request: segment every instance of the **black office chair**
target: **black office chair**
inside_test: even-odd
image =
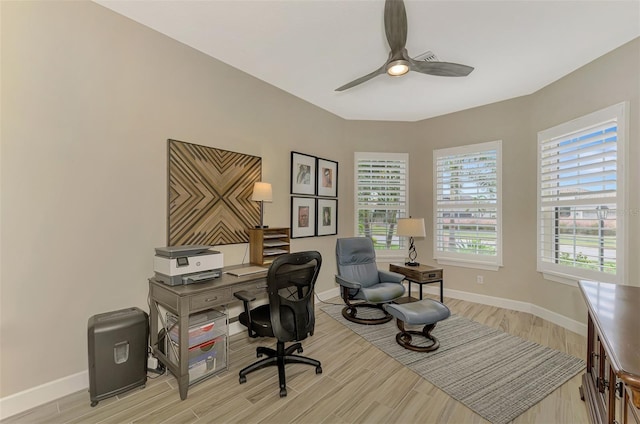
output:
[[[244,311],[239,316],[239,321],[248,328],[249,337],[273,337],[277,339],[276,350],[261,346],[256,349],[257,357],[268,356],[242,369],[239,373],[240,384],[245,383],[247,374],[264,367],[278,365],[280,397],[287,396],[285,372],[285,364],[290,363],[308,364],[316,367],[316,374],[322,373],[321,363],[317,360],[293,354],[294,350],[301,354],[303,350],[300,342],[309,335],[313,335],[315,322],[313,295],[315,283],[322,263],[321,254],[315,251],[309,251],[282,255],[275,259],[268,271],[267,280],[269,303],[249,310],[249,302],[256,299],[249,292],[243,291],[233,294],[244,303]],[[286,348],[284,342],[297,342]]]

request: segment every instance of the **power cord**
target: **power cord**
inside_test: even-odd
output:
[[[322,303],[329,305],[339,306],[343,306],[343,304],[340,304],[324,301],[322,299],[321,300],[317,293],[316,294],[314,290],[314,294],[317,300]]]
[[[157,359],[153,353],[153,348],[150,343],[150,340],[147,340],[148,344],[147,349],[147,379],[153,379],[158,378],[166,373],[166,368],[164,364]],[[150,311],[151,307],[150,296],[148,293],[147,299],[147,303]],[[150,373],[157,374],[154,376],[148,375]],[[150,328],[150,322],[148,322],[148,328]],[[156,343],[158,346],[159,340]],[[151,316],[149,313],[149,320]]]

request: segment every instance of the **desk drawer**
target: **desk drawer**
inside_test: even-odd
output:
[[[206,309],[215,306],[226,304],[232,301],[233,297],[230,288],[224,288],[222,289],[214,290],[198,295],[192,296],[190,299],[190,308],[191,312],[195,312],[199,310]]]
[[[267,284],[266,279],[262,281],[256,281],[236,286],[233,288],[233,292],[246,291],[254,295],[268,292],[267,291]],[[234,296],[234,300],[238,300],[235,298]]]

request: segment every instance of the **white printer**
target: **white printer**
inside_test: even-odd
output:
[[[223,253],[209,249],[212,246],[196,245],[186,245],[184,246],[172,246],[156,248],[156,254],[154,258],[154,264],[155,278],[164,283],[171,286],[196,283],[215,278],[220,277],[222,273],[223,263]]]

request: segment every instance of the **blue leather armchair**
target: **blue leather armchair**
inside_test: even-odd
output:
[[[391,320],[392,316],[383,309],[381,305],[391,302],[405,294],[405,288],[402,282],[405,278],[402,274],[377,269],[374,245],[371,239],[365,237],[339,238],[336,244],[336,254],[338,273],[335,277],[336,282],[341,286],[341,295],[346,305],[341,314],[349,321],[364,324],[381,324]],[[379,313],[369,314],[365,313],[363,308],[369,308],[380,309]],[[359,307],[361,313],[357,314]]]

